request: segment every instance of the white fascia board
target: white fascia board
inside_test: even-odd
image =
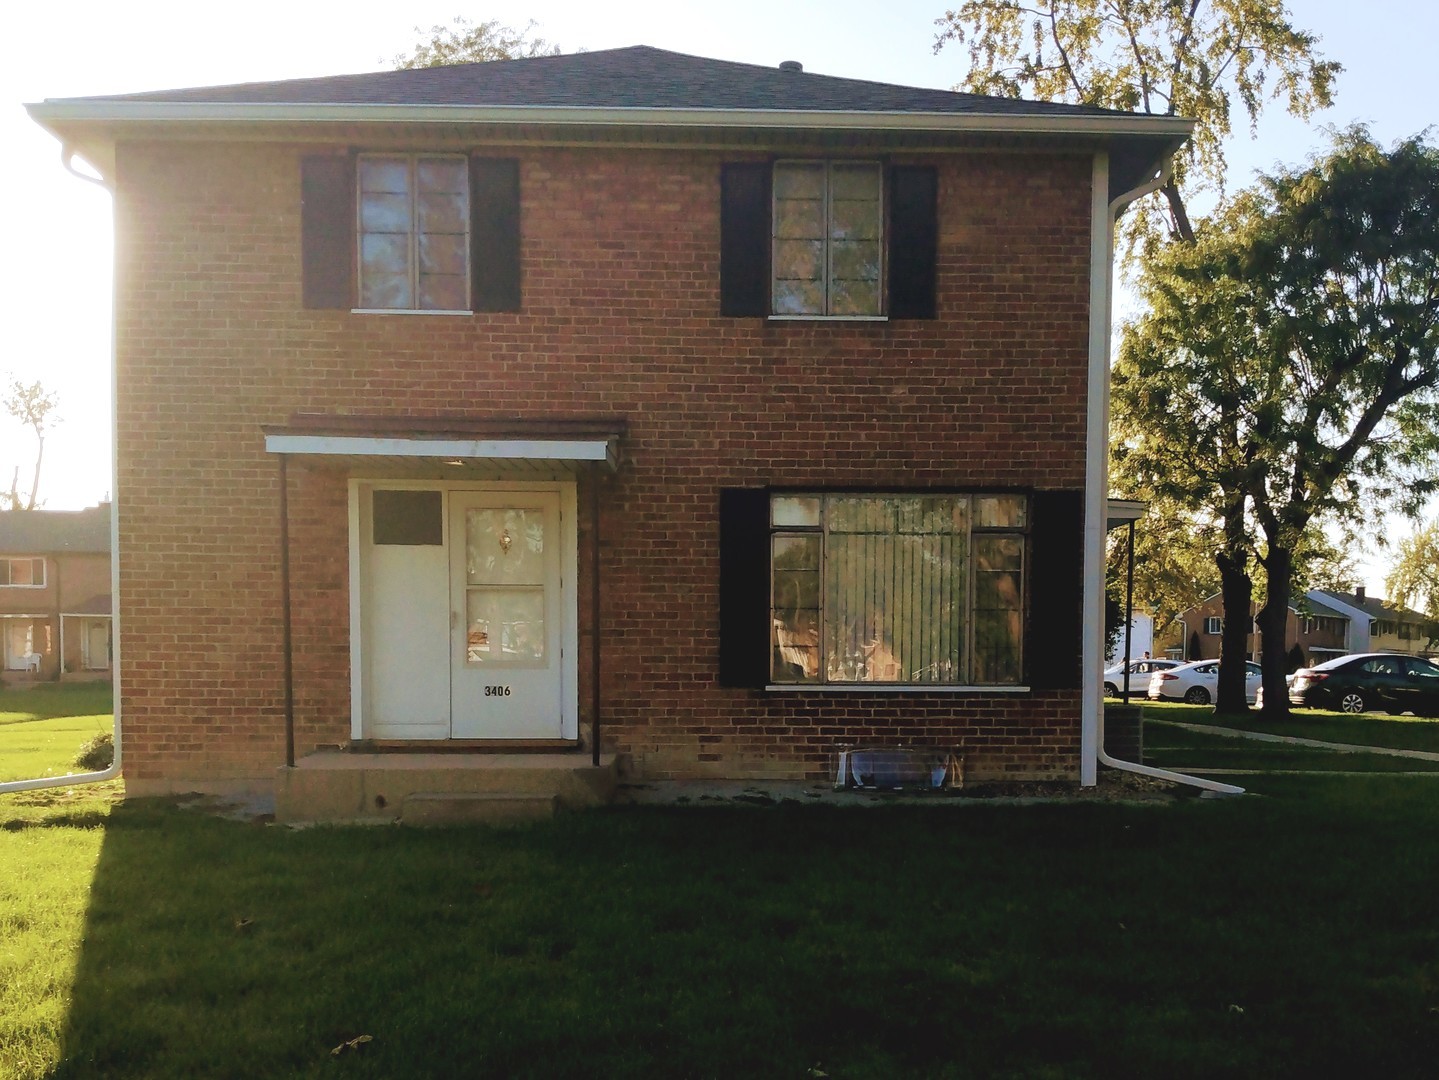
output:
[[[1023,134],[1160,135],[1187,138],[1193,130],[1193,120],[1144,114],[1096,115],[1014,115],[1010,114],[791,110],[618,108],[559,106],[481,106],[450,104],[416,105],[122,101],[75,98],[27,104],[25,108],[36,122],[208,122],[514,124],[715,128],[963,131]]]
[[[347,436],[266,435],[266,449],[268,453],[303,455],[400,457],[446,459],[486,459],[592,461],[613,463],[613,455],[610,439],[530,440],[508,439],[484,440],[396,438],[378,438]]]

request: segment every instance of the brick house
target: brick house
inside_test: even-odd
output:
[[[0,647],[3,651],[3,668],[7,681],[108,678],[112,667],[111,557],[111,506],[105,503],[79,511],[0,511]]]
[[[1364,587],[1360,586],[1353,593],[1328,590],[1314,590],[1309,595],[1346,615],[1349,620],[1349,652],[1379,651],[1431,656],[1439,647],[1439,618],[1428,616],[1377,597],[1368,597]]]
[[[1348,613],[1326,603],[1311,592],[1300,598],[1296,598],[1287,609],[1285,647],[1291,651],[1296,644],[1303,650],[1307,663],[1313,664],[1350,652],[1351,621]],[[1219,657],[1224,614],[1221,594],[1216,593],[1178,616],[1184,660],[1214,659]],[[1250,624],[1246,640],[1246,652],[1257,663],[1260,658],[1261,638],[1256,624],[1260,603],[1251,602]]]
[[[509,747],[616,756],[639,777],[825,777],[842,745],[910,743],[959,751],[971,777],[1094,781],[1100,685],[1109,298],[1114,215],[1154,183],[1190,130],[1189,121],[895,86],[690,57],[642,47],[519,61],[40,103],[31,115],[103,174],[115,193],[117,428],[123,750],[129,791],[269,787],[283,762],[338,744],[381,751],[439,744],[480,754]]]

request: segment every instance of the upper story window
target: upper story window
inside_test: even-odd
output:
[[[1205,634],[1216,635],[1222,633],[1222,617],[1210,617],[1205,618]]]
[[[882,251],[883,188],[881,167],[875,162],[796,161],[776,163],[773,176],[772,314],[779,315],[840,316],[878,316],[882,314]]]
[[[365,312],[507,312],[520,310],[521,292],[519,161],[448,154],[375,153],[308,156],[301,161],[303,306]]]
[[[46,584],[46,560],[42,558],[30,558],[0,558],[0,587],[43,588]]]
[[[720,311],[725,316],[801,319],[934,319],[937,310],[938,172],[928,165],[888,165],[858,159],[727,163],[721,170]]]
[[[465,157],[417,155],[397,156],[363,155],[358,160],[358,233],[359,307],[365,309],[438,310],[469,310],[469,179]]]

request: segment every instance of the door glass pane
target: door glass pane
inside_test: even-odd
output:
[[[540,585],[544,584],[545,518],[542,510],[519,508],[468,509],[466,516],[466,548],[467,582],[471,585]]]
[[[545,655],[544,588],[522,588],[468,589],[466,598],[467,618],[466,658],[469,663],[542,661]]]

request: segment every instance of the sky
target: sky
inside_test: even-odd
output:
[[[59,395],[61,421],[47,438],[40,494],[47,509],[82,508],[110,495],[111,205],[107,191],[73,176],[61,166],[58,143],[26,116],[21,104],[56,98],[382,70],[428,35],[428,28],[462,14],[473,22],[494,18],[517,28],[535,20],[535,32],[569,51],[641,45],[769,66],[798,59],[807,71],[923,87],[952,88],[964,77],[968,58],[962,45],[934,52],[935,21],[945,10],[945,0],[789,0],[734,0],[720,5],[653,2],[599,4],[562,0],[466,5],[460,0],[254,0],[235,6],[168,0],[14,0],[0,6],[0,41],[9,44],[0,74],[0,136],[6,149],[0,175],[0,205],[9,206],[7,258],[0,260],[0,294],[10,298],[0,330],[0,382],[40,380]],[[1259,168],[1301,161],[1324,143],[1321,127],[1363,121],[1385,142],[1413,134],[1439,121],[1431,44],[1439,37],[1439,5],[1430,0],[1289,0],[1293,23],[1320,36],[1322,54],[1345,65],[1332,108],[1303,124],[1272,105],[1253,140],[1242,121],[1228,149],[1231,187],[1243,187]],[[23,487],[34,460],[34,435],[0,419],[0,489],[19,464]],[[1372,595],[1382,595],[1387,554],[1368,544],[1360,572]],[[1391,545],[1413,530],[1407,522],[1384,527]]]

